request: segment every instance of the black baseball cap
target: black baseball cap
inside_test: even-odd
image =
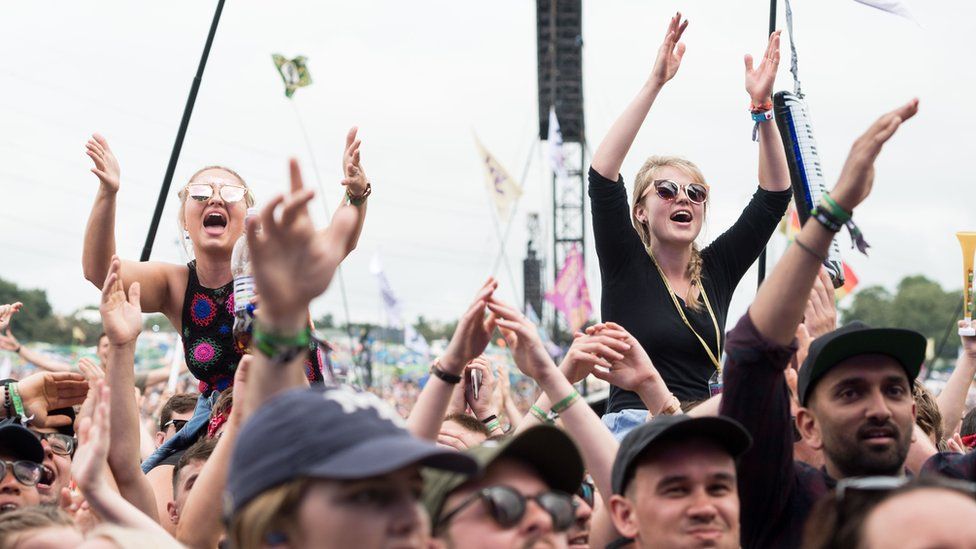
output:
[[[42,444],[34,434],[15,419],[6,419],[0,422],[0,453],[11,456],[16,459],[21,459],[38,463],[42,463],[44,459],[44,452]]]
[[[344,388],[313,387],[286,391],[262,406],[242,427],[232,455],[225,498],[225,513],[228,517],[236,513],[256,496],[267,490],[299,477],[345,480],[362,479],[388,473],[412,464],[470,474],[476,470],[476,464],[471,458],[453,450],[447,450],[412,436],[402,425],[403,421],[395,410],[372,394]]]
[[[752,445],[752,438],[743,426],[736,421],[723,416],[694,418],[686,415],[664,415],[655,417],[650,421],[631,430],[622,441],[613,465],[611,479],[614,494],[623,494],[633,475],[636,462],[640,456],[657,444],[668,441],[680,440],[692,438],[702,438],[713,441],[724,447],[735,460],[739,457]]]
[[[922,334],[913,330],[894,328],[873,328],[859,321],[855,321],[815,339],[810,346],[808,354],[798,374],[797,388],[799,404],[805,407],[817,382],[835,365],[850,357],[865,354],[881,354],[889,356],[900,363],[907,375],[909,384],[913,383],[918,374],[925,359],[927,340]]]
[[[573,494],[580,488],[584,473],[584,465],[580,453],[572,439],[560,429],[546,425],[537,425],[508,438],[500,440],[489,440],[464,452],[477,462],[479,469],[478,474],[483,475],[488,467],[501,458],[509,458],[526,464],[536,471],[549,488]],[[432,520],[432,526],[436,527],[438,519],[442,514],[443,505],[449,494],[466,482],[477,478],[473,476],[442,471],[425,471],[423,502]]]

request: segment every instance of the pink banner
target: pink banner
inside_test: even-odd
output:
[[[592,312],[592,308],[588,292],[583,265],[583,257],[578,248],[574,245],[567,254],[564,265],[556,280],[555,287],[550,291],[546,293],[545,298],[559,311],[565,316],[573,332],[582,328],[589,319]]]

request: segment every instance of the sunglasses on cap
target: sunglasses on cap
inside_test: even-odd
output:
[[[571,495],[558,491],[548,491],[532,496],[526,496],[507,486],[498,485],[484,488],[467,498],[451,511],[442,517],[438,524],[437,529],[443,528],[447,523],[464,509],[477,501],[482,501],[493,520],[502,528],[510,528],[518,524],[525,516],[529,499],[535,502],[550,515],[553,523],[553,529],[558,532],[566,531],[574,522],[575,510]]]
[[[32,461],[22,460],[14,461],[0,460],[0,479],[5,478],[9,467],[17,481],[26,486],[35,486],[41,478],[43,469],[41,464]]]
[[[76,442],[74,437],[64,434],[56,432],[48,433],[43,433],[30,430],[39,441],[47,441],[53,453],[64,456],[68,456],[73,455]]]
[[[203,202],[208,200],[213,196],[214,192],[219,192],[219,195],[224,202],[231,203],[235,203],[245,198],[248,192],[246,187],[238,185],[228,184],[218,185],[214,183],[190,183],[186,187],[187,196],[197,201]]]
[[[169,426],[174,426],[174,432],[179,432],[186,424],[189,420],[171,419],[163,425],[163,429],[161,429],[165,431]]]
[[[709,188],[706,184],[698,183],[680,184],[668,179],[661,179],[659,180],[654,180],[652,184],[657,196],[666,201],[672,201],[676,199],[680,191],[683,191],[690,201],[695,204],[703,204],[707,201]]]

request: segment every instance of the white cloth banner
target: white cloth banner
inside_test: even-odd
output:
[[[559,124],[554,107],[550,107],[547,141],[548,151],[548,156],[551,169],[559,181],[567,178],[568,174],[563,146],[563,140]]]
[[[854,0],[857,2],[880,10],[904,17],[913,21],[915,20],[904,1],[898,0]]]
[[[384,307],[384,311],[389,325],[394,328],[403,328],[402,314],[399,300],[394,293],[390,284],[384,273],[381,261],[378,253],[372,257],[370,264],[370,272],[376,277]]]

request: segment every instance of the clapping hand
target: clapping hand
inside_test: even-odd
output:
[[[0,305],[0,332],[6,330],[14,313],[19,312],[24,305],[20,302],[16,302],[12,304],[6,304]]]
[[[917,99],[913,99],[904,105],[882,116],[860,137],[854,143],[845,163],[837,184],[829,194],[844,210],[851,211],[863,201],[871,192],[875,173],[874,162],[886,142],[894,135],[901,123],[913,117],[918,111],[919,103]]]
[[[135,342],[142,329],[142,320],[140,300],[140,283],[134,282],[130,285],[128,299],[125,293],[124,287],[120,272],[121,268],[121,261],[117,256],[113,256],[108,274],[103,287],[100,309],[104,330],[111,344],[119,346]]]
[[[685,51],[685,44],[679,41],[688,24],[687,20],[682,21],[680,12],[671,18],[664,41],[660,47],[649,79],[660,87],[675,76],[678,70]]]
[[[614,339],[624,344],[622,348],[618,346],[620,358],[612,360],[608,371],[597,368],[593,369],[593,375],[616,386],[629,391],[638,391],[641,387],[660,379],[659,375],[646,352],[636,339],[620,325],[612,322],[608,322],[589,327],[586,332],[592,336],[601,336]]]
[[[347,134],[346,139],[346,146],[343,153],[342,161],[344,178],[341,184],[346,187],[348,194],[353,197],[360,197],[365,193],[368,180],[360,160],[360,153],[359,148],[361,144],[361,140],[357,139],[358,127],[352,127]]]
[[[746,89],[750,96],[753,105],[759,106],[768,102],[771,96],[780,60],[780,31],[775,31],[770,35],[768,45],[763,57],[758,66],[754,68],[753,56],[746,54],[744,58],[745,64],[745,79]]]
[[[479,290],[471,306],[459,320],[455,331],[441,360],[442,367],[449,373],[460,376],[465,366],[483,353],[489,342],[495,327],[495,315],[491,314],[486,316],[486,306],[497,286],[497,282],[491,276]]]
[[[86,153],[93,161],[95,165],[91,170],[99,179],[103,188],[112,192],[117,192],[120,187],[120,168],[117,160],[104,137],[96,133],[88,141],[86,145]]]
[[[623,360],[625,355],[621,354],[631,348],[625,341],[591,329],[586,334],[580,333],[574,334],[574,340],[559,368],[570,382],[575,384],[594,371],[594,366],[600,366],[608,370],[612,369],[612,362]]]
[[[297,162],[293,158],[290,162],[291,193],[286,196],[278,194],[263,209],[260,216],[261,228],[254,223],[249,224],[246,231],[249,248],[253,258],[253,268],[257,291],[262,300],[262,322],[276,329],[288,331],[298,331],[305,327],[308,303],[327,289],[335,272],[348,250],[348,242],[357,221],[357,212],[346,209],[337,211],[329,227],[316,231],[308,212],[308,204],[314,196],[314,191],[304,188],[302,176]]]
[[[100,380],[95,383],[92,406],[86,409],[86,413],[79,418],[78,425],[78,448],[73,458],[71,468],[73,477],[83,492],[87,492],[99,488],[104,482],[104,472],[107,468],[107,459],[110,443],[110,430],[109,426],[110,406],[110,391],[104,381]]]
[[[522,372],[538,382],[540,378],[550,373],[556,369],[542,342],[536,326],[517,310],[492,296],[488,304],[488,308],[496,317],[495,321],[498,326],[510,349],[515,363]]]

